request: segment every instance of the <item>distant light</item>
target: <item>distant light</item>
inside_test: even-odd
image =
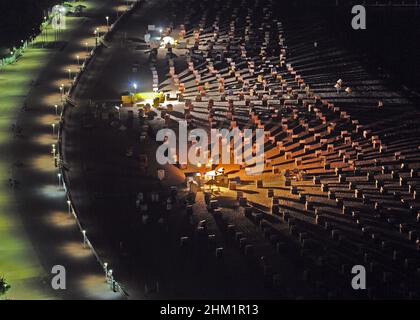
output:
[[[61,5],[55,5],[52,9],[53,14],[55,14],[59,13],[64,15],[67,11],[66,7]]]
[[[175,43],[175,41],[173,37],[167,36],[162,39],[164,44],[167,45],[167,44],[174,45]]]

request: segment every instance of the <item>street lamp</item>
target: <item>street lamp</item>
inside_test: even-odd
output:
[[[103,266],[105,274],[106,277],[108,273],[108,264],[109,263],[105,262],[104,261]]]
[[[79,66],[80,68],[80,57],[81,56],[77,55],[77,63]]]
[[[135,91],[137,91],[138,86],[137,83],[133,83],[132,85]]]
[[[106,16],[107,26],[109,32],[109,16]]]
[[[111,269],[109,269],[107,275],[107,279],[110,283],[112,286],[113,278],[113,270]]]
[[[61,173],[59,173],[57,174],[58,180],[58,185],[60,189],[61,186]]]
[[[86,230],[82,230],[83,238],[83,247],[85,248],[87,243]]]
[[[54,105],[56,116],[58,116],[58,105]]]
[[[70,216],[71,212],[71,201],[69,200],[67,200],[68,209],[68,213]]]
[[[85,42],[86,51],[88,54],[89,51],[88,42]]]
[[[61,101],[65,100],[64,99],[64,84],[61,84],[59,88],[60,89],[61,97]]]
[[[69,76],[69,80],[71,80],[71,69],[68,69]]]
[[[119,120],[121,119],[120,114],[120,107],[119,106],[115,106],[115,108],[118,112]]]
[[[52,133],[54,137],[55,134],[55,123],[50,124],[52,125]]]
[[[95,42],[96,46],[98,46],[98,42],[100,35],[98,28],[96,28],[94,32],[95,38]]]
[[[48,17],[44,16],[43,30],[45,30],[44,39],[45,44],[48,40],[48,32],[46,23],[47,19],[47,18]]]

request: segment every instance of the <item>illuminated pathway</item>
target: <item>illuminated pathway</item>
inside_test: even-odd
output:
[[[82,299],[99,298],[112,299],[119,298],[120,294],[114,294],[105,282],[104,272],[89,249],[84,247],[82,234],[78,230],[76,222],[69,213],[66,195],[53,160],[52,150],[57,141],[59,114],[62,108],[59,88],[62,83],[67,88],[69,84],[69,76],[73,77],[78,67],[78,60],[85,59],[87,42],[90,47],[94,45],[93,31],[97,27],[104,33],[106,29],[105,16],[109,15],[112,23],[116,18],[116,9],[120,10],[119,15],[124,10],[126,1],[107,0],[81,2],[88,7],[89,18],[68,18],[67,23],[68,31],[62,36],[67,41],[60,51],[34,48],[29,48],[18,62],[0,71],[0,148],[0,274],[5,277],[11,287],[7,299],[35,299],[78,298]],[[67,272],[67,290],[55,291],[51,288],[51,268],[55,265],[63,265]],[[14,179],[19,183],[15,188],[9,187],[8,179]],[[21,129],[11,130],[12,124],[16,126]],[[27,108],[20,109],[25,103]]]

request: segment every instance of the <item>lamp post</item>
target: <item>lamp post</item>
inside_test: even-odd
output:
[[[107,277],[108,273],[108,264],[109,263],[105,262],[104,261],[103,266],[105,274],[105,277]]]
[[[58,116],[58,105],[54,105],[55,111],[56,116]]]
[[[68,210],[68,214],[71,215],[71,209],[72,209],[71,205],[71,201],[69,200],[67,200]]]
[[[61,173],[59,173],[57,174],[58,180],[58,185],[60,189],[61,186]]]
[[[83,238],[83,247],[86,248],[87,243],[86,230],[82,230]]]
[[[77,63],[80,68],[80,57],[78,54],[76,58],[77,58]]]
[[[57,166],[56,163],[56,151],[55,144],[52,144],[52,148],[51,153],[53,157],[53,161],[55,166]]]
[[[85,42],[86,51],[88,54],[89,50],[88,42]]]
[[[46,43],[48,39],[48,35],[46,20],[47,22],[47,18],[48,17],[44,16],[44,22],[42,26],[43,28],[44,31],[45,29],[44,36],[44,43]]]
[[[109,30],[109,16],[106,16],[107,26],[108,32]]]
[[[69,77],[70,82],[71,81],[71,77],[72,73],[71,75],[71,69],[68,69]]]
[[[53,123],[51,124],[52,128],[52,133],[54,137],[55,134],[55,123]]]
[[[107,275],[107,280],[110,284],[112,287],[113,277],[113,270],[111,269],[109,269]]]
[[[94,32],[95,40],[95,44],[97,48],[98,45],[98,40],[100,36],[98,28],[96,28]]]
[[[118,112],[118,116],[119,120],[121,120],[120,111],[120,107],[119,106],[115,106],[115,108]]]

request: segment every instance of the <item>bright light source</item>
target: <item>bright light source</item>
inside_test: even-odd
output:
[[[52,9],[52,14],[55,15],[59,14],[64,15],[66,14],[67,10],[65,6],[59,5],[55,5]],[[46,17],[43,18],[46,20]]]
[[[164,45],[171,44],[169,45],[174,45],[175,43],[175,41],[173,37],[167,36],[162,39],[162,40],[164,44]]]

